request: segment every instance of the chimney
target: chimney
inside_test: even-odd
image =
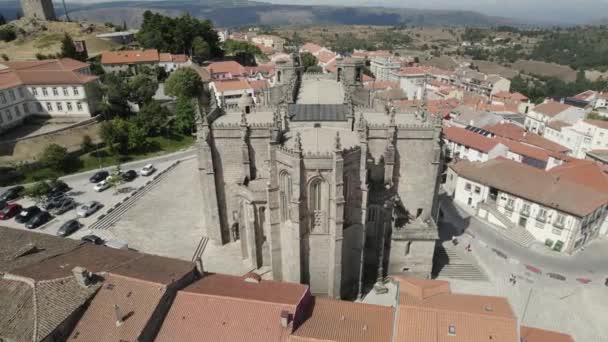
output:
[[[90,273],[83,267],[77,266],[72,269],[72,273],[78,284],[82,287],[86,288],[90,285],[91,281],[91,278]]]
[[[124,317],[122,314],[120,307],[116,304],[115,303],[114,307],[116,322],[116,327],[120,327],[124,322]]]
[[[286,328],[288,327],[289,322],[290,314],[288,311],[284,310],[282,310],[280,316],[280,321],[281,327]]]

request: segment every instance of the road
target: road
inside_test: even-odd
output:
[[[140,176],[131,182],[122,184],[116,190],[123,190],[119,192],[111,188],[101,192],[96,192],[93,188],[93,184],[89,182],[89,177],[99,170],[95,170],[67,176],[60,178],[70,186],[71,190],[67,193],[70,197],[74,198],[77,203],[82,204],[91,201],[97,201],[103,204],[103,208],[87,218],[79,218],[79,222],[83,224],[83,227],[69,238],[78,239],[85,235],[94,233],[86,228],[96,221],[99,216],[118,203],[136,189],[145,185],[157,173],[167,168],[176,161],[190,158],[195,155],[195,150],[188,150],[158,157],[120,165],[123,171],[132,169],[137,171],[147,164],[153,164],[157,168],[157,172],[149,177]],[[55,217],[48,223],[34,230],[38,232],[55,235],[63,223],[71,219],[77,218],[75,210],[72,210],[60,216]],[[26,229],[23,224],[18,224],[13,218],[0,223],[4,226],[17,229]],[[25,207],[36,205],[31,199],[25,198],[14,201]],[[109,171],[113,170],[116,166],[111,166],[103,168]],[[1,193],[5,189],[0,189]]]
[[[572,277],[594,277],[599,280],[608,276],[608,241],[601,239],[591,242],[584,250],[573,255],[564,255],[546,250],[540,243],[529,248],[520,245],[500,234],[486,223],[454,205],[452,201],[444,198],[442,202],[442,208],[445,216],[443,220],[450,223],[441,228],[451,230],[443,233],[447,236],[451,234],[460,235],[453,231],[466,231],[467,235],[473,235],[476,240],[481,240],[490,247],[498,250],[507,255],[509,259],[514,259],[523,264],[531,265],[540,269],[545,273],[552,272]]]

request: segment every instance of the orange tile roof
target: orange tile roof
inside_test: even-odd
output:
[[[150,49],[146,50],[134,50],[112,51],[107,51],[102,53],[101,62],[103,64],[111,65],[112,64],[122,64],[145,63],[152,63],[159,62],[159,54],[158,50],[154,49]]]
[[[164,285],[112,274],[105,276],[105,281],[70,335],[69,340],[109,342],[122,341],[136,341],[140,339],[143,332],[153,316],[166,290]],[[119,307],[120,313],[124,319],[121,325],[117,327],[115,305]]]
[[[584,121],[589,124],[597,127],[603,129],[608,129],[608,121],[604,120],[585,119]]]
[[[481,163],[462,160],[452,163],[449,167],[462,177],[500,190],[548,207],[579,217],[583,217],[591,213],[608,202],[608,192],[583,186],[579,183],[565,177],[530,166],[502,158],[498,158]]]
[[[568,148],[553,142],[536,134],[530,132],[526,132],[523,128],[511,123],[499,123],[494,125],[483,127],[485,129],[498,136],[535,146],[554,152],[560,152],[562,153],[570,151]]]
[[[311,315],[308,319],[297,328],[289,340],[294,342],[317,341],[350,342],[387,342],[392,341],[394,316],[394,309],[390,307],[357,303],[321,298],[315,298]]]
[[[528,145],[523,144],[519,142],[511,140],[505,138],[497,137],[495,140],[508,147],[509,151],[516,154],[526,157],[535,159],[541,161],[547,162],[552,154],[550,152],[540,148]]]
[[[255,80],[253,81],[248,81],[250,87],[256,91],[270,88],[270,85],[267,80]]]
[[[309,52],[312,54],[314,54],[318,52],[322,49],[322,47],[316,44],[312,43],[307,43],[302,46],[301,50]]]
[[[395,72],[396,75],[401,76],[421,76],[426,74],[426,72],[423,68],[419,67],[404,67],[406,68],[402,68]]]
[[[493,98],[504,100],[510,100],[523,101],[527,101],[528,97],[518,92],[501,91],[493,95]]]
[[[79,69],[88,68],[88,64],[67,58],[56,60],[34,61],[22,61],[1,63],[9,68],[0,69],[0,90],[22,85],[70,85],[85,84],[98,79],[99,77],[78,72]]]
[[[60,58],[62,59],[57,59],[34,61],[12,61],[4,62],[0,63],[5,65],[14,70],[46,71],[74,71],[80,69],[89,67],[89,64],[76,60],[69,58]]]
[[[520,331],[521,331],[520,338],[521,342],[574,342],[574,339],[569,335],[551,331],[535,328],[524,326],[522,324]]]
[[[317,57],[320,62],[324,63],[328,63],[336,58],[337,56],[336,54],[331,52],[325,51],[321,51]]]
[[[572,107],[569,105],[558,102],[553,101],[549,101],[547,102],[539,105],[534,108],[533,111],[537,112],[550,117],[553,117],[566,110]]]
[[[234,91],[241,90],[253,89],[247,80],[239,79],[233,79],[231,80],[221,80],[212,82],[218,92]]]
[[[186,63],[188,60],[188,56],[184,54],[159,53],[159,61],[167,63],[171,62],[176,63]]]
[[[241,76],[245,74],[245,69],[242,65],[237,62],[233,61],[224,61],[220,62],[215,62],[208,65],[207,68],[211,74],[228,73],[232,74],[233,77]]]
[[[608,171],[602,166],[592,161],[575,159],[575,160],[569,162],[553,168],[549,172],[554,175],[559,175],[560,177],[590,188],[599,190],[608,193]]]
[[[457,294],[451,293],[444,282],[439,282],[432,280],[423,280],[407,277],[395,276],[395,280],[399,283],[399,302],[395,342],[418,342],[422,341],[457,342],[484,342],[489,340],[503,342],[512,342],[518,339],[517,320],[506,298]],[[450,325],[456,330],[454,335],[448,335]],[[426,296],[419,296],[425,291],[429,291]]]
[[[490,138],[481,135],[470,131],[463,128],[452,126],[444,126],[443,131],[444,137],[448,140],[482,152],[486,153],[493,149],[499,142]]]

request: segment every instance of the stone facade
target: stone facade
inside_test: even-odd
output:
[[[55,10],[53,5],[52,0],[21,0],[21,4],[24,16],[27,18],[34,18],[42,20],[56,20]]]
[[[340,60],[338,64],[339,78],[317,84],[301,72],[296,61],[280,66],[282,78],[273,94],[264,105],[259,105],[249,114],[239,107],[214,108],[201,118],[198,131],[199,171],[204,199],[205,225],[208,237],[218,244],[240,242],[243,259],[249,261],[254,268],[269,267],[275,280],[308,283],[313,293],[339,298],[353,298],[368,289],[379,274],[402,273],[430,276],[437,230],[435,219],[437,211],[437,180],[441,165],[440,122],[428,122],[418,113],[376,112],[357,96],[362,92],[361,78],[362,64],[352,60]],[[318,113],[310,112],[308,103],[304,114],[297,111],[301,96],[300,87],[311,86],[323,93],[323,87],[334,84],[345,91],[343,103],[317,105]],[[388,198],[397,198],[395,207],[384,208]],[[346,115],[339,115],[331,111],[338,107]]]

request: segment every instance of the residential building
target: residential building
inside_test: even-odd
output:
[[[544,137],[554,142],[562,145],[570,149],[570,156],[581,159],[584,159],[589,151],[605,149],[608,149],[608,121],[587,119],[582,119],[573,124],[568,123],[556,120],[549,123],[545,129]]]
[[[491,103],[494,105],[501,105],[512,110],[521,114],[527,114],[533,105],[527,97],[519,92],[514,92],[503,91],[495,93],[491,97]]]
[[[167,53],[160,53],[155,49],[147,49],[145,50],[132,50],[106,51],[101,54],[101,65],[105,72],[128,72],[136,74],[139,68],[143,66],[154,68],[158,66],[163,67],[168,73],[180,67],[192,65],[190,59],[185,55],[175,55]]]
[[[208,341],[288,341],[289,337],[307,318],[313,299],[307,286],[295,283],[281,282],[263,279],[255,273],[249,273],[241,277],[217,274],[207,274],[178,293],[161,328],[156,342],[183,341],[195,341],[203,337]]]
[[[397,70],[393,70],[389,80],[399,82],[400,88],[403,89],[408,99],[413,100],[413,99],[422,100],[426,85],[426,71],[419,67],[407,67]]]
[[[504,158],[499,158],[483,162],[472,162],[465,160],[457,161],[449,165],[445,187],[456,203],[476,210],[478,216],[497,226],[507,229],[523,228],[538,241],[558,252],[571,254],[600,235],[608,212],[608,192],[586,185],[572,176],[564,178],[563,174],[570,170],[568,164],[546,171],[515,162]],[[601,178],[602,183],[607,181]]]
[[[470,69],[467,68],[456,71],[457,83],[466,90],[478,93],[486,96],[490,96],[500,92],[508,92],[510,89],[511,81],[498,75],[489,75]]]
[[[370,65],[370,70],[375,77],[379,81],[389,81],[393,80],[391,74],[401,69],[401,61],[391,56],[379,56],[377,57],[371,58]]]
[[[72,59],[63,58],[55,60],[3,62],[0,66],[0,132],[7,130],[22,123],[25,118],[32,116],[59,117],[76,121],[91,117],[96,113],[99,99],[88,96],[90,91],[87,86],[92,83],[98,82],[98,77],[91,75],[89,65]]]
[[[319,45],[310,42],[305,44],[301,47],[299,52],[302,53],[309,53],[316,57],[318,57],[319,53],[323,51],[328,52],[332,52],[327,49]]]
[[[544,135],[545,128],[551,120],[558,120],[572,124],[579,120],[584,118],[586,114],[585,110],[580,108],[568,105],[567,104],[554,101],[545,101],[545,102],[533,108],[527,113],[525,123],[524,125],[526,130],[540,135]]]
[[[490,133],[491,135],[501,137],[520,142],[524,144],[541,148],[545,150],[562,154],[567,154],[571,151],[566,147],[545,138],[537,134],[526,131],[523,127],[509,122],[501,122],[496,124],[484,126],[482,128]]]
[[[271,35],[258,35],[250,40],[255,44],[258,44],[271,49],[275,51],[281,52],[283,51],[283,47],[285,43],[285,39],[277,36]]]
[[[252,104],[256,102],[255,96],[255,90],[249,81],[241,79],[230,79],[228,80],[220,80],[211,82],[209,86],[216,98],[216,103],[221,106],[225,106],[236,105],[248,98],[250,99]]]
[[[242,65],[235,61],[223,61],[221,62],[214,62],[208,65],[207,68],[211,76],[212,80],[228,80],[241,78],[246,77],[247,73],[246,69]]]

